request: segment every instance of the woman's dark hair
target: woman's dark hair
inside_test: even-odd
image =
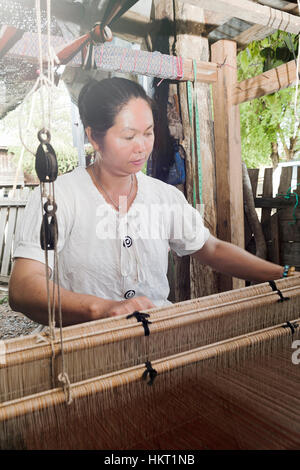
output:
[[[114,125],[116,116],[127,103],[133,98],[143,98],[154,112],[154,105],[152,100],[146,93],[142,86],[135,82],[124,78],[114,77],[101,80],[102,81],[92,80],[84,85],[79,94],[78,103],[79,112],[84,128],[91,127],[93,140],[101,141],[108,130]]]

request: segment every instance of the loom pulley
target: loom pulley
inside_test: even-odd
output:
[[[40,236],[40,241],[42,250],[55,250],[55,242],[58,238],[58,227],[57,223],[56,214],[57,206],[55,202],[51,203],[48,199],[44,205],[44,212],[43,219],[41,227]],[[49,209],[49,206],[53,208]]]
[[[43,128],[38,133],[38,138],[40,143],[36,152],[36,156],[35,167],[37,175],[41,183],[51,183],[56,180],[58,172],[58,167],[56,154],[52,146],[50,145],[51,135],[48,129]],[[57,206],[54,200],[48,199],[43,206],[45,212],[43,216],[40,233],[40,245],[43,250],[55,250],[55,242],[58,237],[58,231],[56,215]]]
[[[38,138],[40,142],[36,152],[35,170],[40,181],[50,183],[56,180],[58,173],[58,169],[56,153],[50,143],[51,136],[49,131],[46,129],[41,129],[38,133]]]

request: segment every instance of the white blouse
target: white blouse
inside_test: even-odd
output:
[[[122,215],[107,203],[95,186],[88,172],[81,166],[71,172],[58,177],[55,183],[55,195],[57,206],[58,236],[58,259],[60,284],[63,288],[79,293],[94,295],[105,299],[122,300],[137,296],[146,296],[157,306],[168,305],[169,286],[167,277],[168,261],[168,252],[170,248],[180,256],[192,254],[200,249],[209,237],[209,230],[204,227],[200,213],[189,204],[182,193],[175,187],[148,176],[141,172],[137,173],[138,188],[136,198],[126,214]],[[24,213],[24,217],[15,241],[14,258],[28,258],[45,263],[45,255],[40,246],[41,208],[40,189],[36,188],[31,194]],[[53,251],[49,251],[49,267],[53,270]]]

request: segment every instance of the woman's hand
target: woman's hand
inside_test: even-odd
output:
[[[112,306],[108,309],[105,316],[111,317],[114,316],[123,315],[127,314],[128,315],[136,311],[141,311],[157,307],[146,297],[142,296],[137,297],[122,301],[118,301],[114,302]]]
[[[37,261],[24,258],[19,258],[15,261],[10,280],[9,295],[9,300],[11,308],[17,312],[21,312],[34,321],[44,325],[48,325],[48,304],[46,284],[45,265]],[[60,292],[61,304],[63,320],[63,326],[81,323],[96,320],[107,317],[133,313],[133,312],[152,308],[156,306],[146,297],[142,296],[122,301],[116,301],[102,298],[92,295],[75,293],[61,287]],[[56,317],[57,325],[59,325],[58,308],[58,302],[56,302]],[[50,293],[54,286],[52,281],[50,281]]]

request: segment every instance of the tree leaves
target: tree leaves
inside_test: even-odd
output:
[[[295,95],[295,88],[291,87],[249,102],[240,104],[242,147],[242,157],[248,167],[257,167],[271,164],[272,143],[279,142],[280,154],[282,161],[291,157],[284,152],[288,147],[294,132],[295,119],[293,106]],[[278,31],[275,34],[261,41],[254,41],[238,54],[238,81],[245,80],[293,59],[293,49],[297,51],[299,37]],[[295,150],[299,152],[300,140],[300,134]]]

